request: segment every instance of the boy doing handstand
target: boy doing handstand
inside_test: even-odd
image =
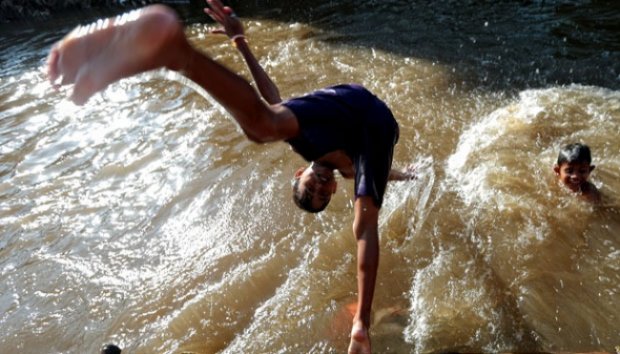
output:
[[[79,104],[85,103],[89,97],[117,80],[153,69],[164,68],[175,71],[201,86],[230,113],[249,139],[258,143],[285,141],[311,165],[295,173],[294,201],[306,211],[319,212],[325,208],[336,190],[335,170],[344,177],[355,180],[355,193],[353,233],[357,241],[357,270],[358,304],[353,320],[348,353],[353,354],[369,354],[371,350],[369,327],[379,259],[378,217],[388,180],[403,180],[416,178],[413,170],[398,171],[391,169],[393,150],[399,135],[398,124],[386,104],[362,86],[353,84],[338,85],[321,89],[307,95],[282,100],[278,89],[254,56],[245,38],[243,26],[230,7],[226,7],[218,0],[207,0],[209,6],[205,11],[223,27],[219,32],[227,35],[244,58],[258,89],[258,93],[245,79],[192,46],[187,39],[177,16],[171,9],[161,5],[154,5],[117,18],[101,21],[94,25],[77,28],[52,48],[48,60],[48,71],[51,81],[59,85],[74,84],[72,100]]]

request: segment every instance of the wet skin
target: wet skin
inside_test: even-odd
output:
[[[595,167],[586,162],[587,163],[563,163],[559,166],[555,166],[555,171],[559,178],[561,182],[573,192],[578,192],[582,191],[582,188],[587,181],[591,172]]]

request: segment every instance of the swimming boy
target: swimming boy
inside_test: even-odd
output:
[[[121,354],[121,349],[117,346],[113,344],[106,344],[101,350],[100,354]]]
[[[76,104],[83,104],[94,94],[119,79],[157,68],[166,68],[178,72],[201,86],[229,112],[250,140],[259,143],[286,141],[305,159],[312,164],[295,172],[294,197],[296,204],[311,212],[319,212],[326,207],[336,190],[335,169],[344,177],[355,179],[355,195],[353,231],[357,241],[357,274],[358,304],[352,326],[349,353],[370,353],[369,325],[379,257],[378,228],[378,217],[387,181],[415,178],[412,170],[401,172],[391,169],[393,148],[398,138],[398,125],[387,106],[366,89],[358,85],[339,85],[316,91],[308,95],[283,101],[277,88],[255,58],[245,38],[243,26],[229,7],[224,7],[219,0],[208,0],[210,7],[204,10],[224,27],[218,32],[227,34],[243,56],[261,95],[260,96],[245,79],[191,46],[175,13],[165,6],[155,5],[86,27],[78,27],[52,48],[48,60],[48,74],[53,83],[62,78],[60,84],[74,84],[72,99]]]
[[[596,187],[588,180],[590,173],[594,170],[595,166],[591,164],[591,154],[590,149],[587,145],[579,143],[574,143],[563,146],[560,150],[554,170],[558,178],[562,183],[566,187],[573,192],[577,193],[583,198],[591,202],[600,202],[601,198],[600,194]]]

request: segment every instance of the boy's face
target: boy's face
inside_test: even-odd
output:
[[[308,193],[312,201],[312,205],[314,208],[318,208],[322,207],[330,202],[332,195],[337,191],[337,184],[332,171],[326,171],[320,174],[316,172],[311,168],[305,168],[297,171],[296,178],[299,178],[299,192],[303,194]]]
[[[587,182],[588,177],[591,172],[595,167],[590,165],[589,163],[582,163],[576,162],[574,163],[563,163],[554,167],[554,171],[563,184],[568,187],[571,191],[576,192],[580,191],[583,183]]]

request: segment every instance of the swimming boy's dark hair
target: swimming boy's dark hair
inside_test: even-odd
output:
[[[117,346],[113,344],[105,344],[101,351],[101,354],[121,354],[121,349]]]
[[[559,155],[557,161],[558,166],[564,163],[591,163],[591,154],[590,149],[587,145],[579,143],[573,143],[563,146],[560,150]]]
[[[312,205],[312,201],[311,196],[307,192],[303,194],[299,192],[299,178],[295,178],[293,184],[293,199],[296,205],[300,208],[308,212],[313,213],[317,213],[323,211],[328,205],[329,201],[315,209]]]

